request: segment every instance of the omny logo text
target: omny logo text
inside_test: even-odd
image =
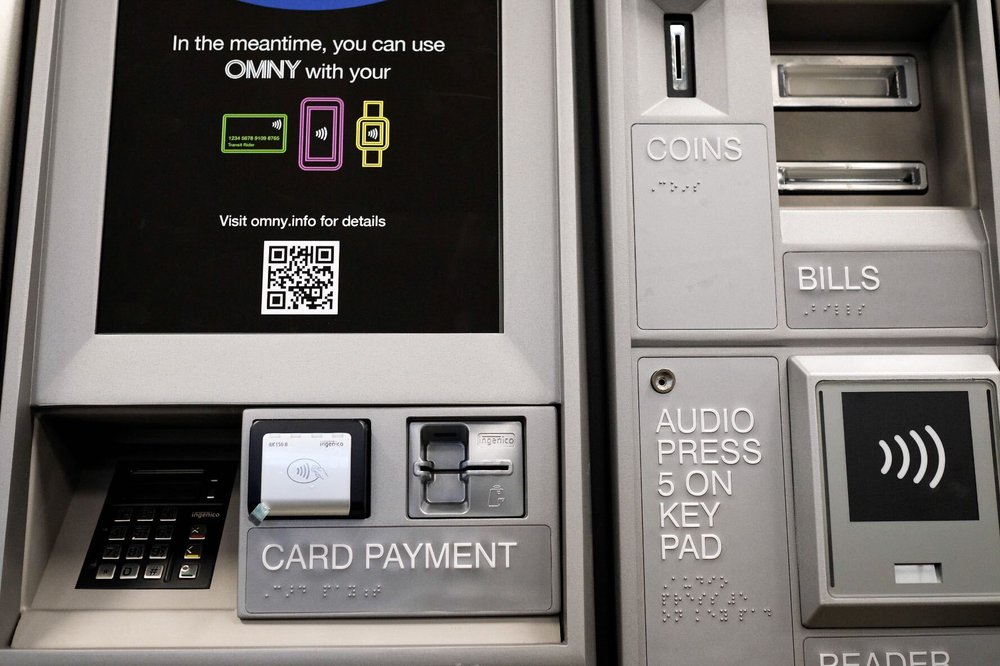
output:
[[[368,570],[436,570],[509,569],[518,545],[518,541],[505,541],[463,542],[367,543],[356,552],[352,545],[340,543],[314,543],[286,545],[271,542],[261,550],[261,565],[269,571],[298,570],[341,571],[356,566]]]

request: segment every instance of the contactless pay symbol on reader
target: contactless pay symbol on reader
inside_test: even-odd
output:
[[[929,424],[923,428],[935,445],[937,456],[937,463],[936,470],[929,482],[930,489],[937,488],[944,474],[946,465],[946,456],[942,440]],[[912,479],[913,483],[918,484],[924,481],[928,470],[929,457],[928,448],[920,435],[914,430],[909,430],[909,436],[916,446],[919,456],[919,461]],[[896,477],[901,480],[906,477],[911,468],[911,460],[910,449],[906,440],[896,434],[893,438],[898,447],[900,454],[899,468]],[[892,449],[885,440],[879,440],[878,444],[883,451],[884,459],[880,472],[883,476],[889,474],[894,465]]]
[[[306,458],[301,458],[290,463],[287,469],[287,473],[290,479],[296,483],[307,484],[320,480],[327,479],[329,475],[320,463],[314,460]]]
[[[859,391],[845,391],[841,394],[850,520],[855,522],[978,520],[978,506],[973,434],[968,392],[959,391]]]

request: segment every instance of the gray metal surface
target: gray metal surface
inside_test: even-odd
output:
[[[268,617],[342,614],[352,616],[377,615],[461,615],[549,613],[558,608],[559,587],[551,567],[553,530],[545,526],[437,527],[429,526],[399,528],[346,528],[342,527],[254,528],[247,535],[246,605],[249,617],[258,613]]]
[[[562,560],[559,485],[560,442],[555,407],[259,409],[245,411],[240,510],[239,613],[243,618],[356,615],[400,616],[447,613],[450,607],[463,616],[557,612],[562,608]],[[247,506],[249,429],[256,420],[296,420],[319,419],[367,419],[371,428],[370,484],[372,507],[370,519],[267,519],[259,529],[252,521]],[[409,482],[413,468],[408,445],[410,424],[431,422],[452,423],[479,421],[492,433],[496,424],[524,419],[523,511],[515,517],[444,516],[435,518],[413,517],[409,512]],[[329,534],[326,542],[351,546],[356,563],[334,582],[329,571],[308,573],[265,569],[263,562],[266,535],[277,534],[276,542],[288,551],[285,560],[291,559],[292,540],[308,539],[317,544],[316,535]],[[399,556],[408,557],[404,544],[425,543],[422,562],[433,565],[427,547],[439,561],[444,542],[452,543],[450,570],[435,566],[406,571],[366,570],[367,543],[385,541],[380,567],[390,555],[388,540],[395,540]],[[475,541],[492,550],[491,542],[517,560],[511,569],[484,567],[467,570],[454,569],[454,543],[469,543],[473,557],[476,553]],[[337,590],[327,590],[327,599],[323,600],[323,585],[329,584],[355,585],[362,601],[356,604],[339,596]],[[273,585],[284,586],[277,605],[261,596]],[[498,544],[509,538],[524,544],[524,551]],[[363,605],[366,586],[371,594],[380,585],[382,589]],[[283,600],[289,585],[295,585],[294,599]],[[266,556],[271,564],[280,553],[273,548]],[[342,564],[347,552],[340,548],[338,563]],[[514,582],[520,578],[530,587]],[[333,552],[326,557],[332,566]],[[312,590],[303,593],[301,584]]]
[[[985,327],[987,323],[987,303],[984,285],[983,256],[976,251],[928,251],[924,252],[792,252],[783,255],[788,327],[804,329]]]
[[[608,300],[617,522],[620,660],[628,665],[686,663],[672,658],[671,646],[656,643],[644,620],[649,603],[643,569],[641,506],[648,501],[640,466],[640,399],[650,380],[636,372],[640,358],[777,357],[781,400],[788,404],[787,357],[799,354],[995,354],[996,192],[1000,179],[992,164],[1000,147],[996,63],[990,0],[979,0],[961,5],[876,4],[837,0],[821,3],[706,0],[596,0],[606,260],[609,274]],[[836,159],[919,159],[915,152],[931,145],[935,163],[925,202],[899,195],[785,196],[772,240],[776,265],[787,252],[973,251],[983,257],[987,326],[963,328],[806,329],[789,327],[784,279],[776,287],[778,326],[759,330],[647,330],[638,326],[636,252],[671,254],[671,247],[636,248],[631,131],[636,124],[758,123],[771,130],[777,121],[779,131],[777,156],[791,160],[821,159],[819,148],[860,150]],[[860,112],[865,118],[843,116],[833,124],[833,112],[785,112],[776,121],[771,98],[767,9],[794,10],[795,26],[814,36],[828,29],[876,35],[892,16],[892,34],[913,41],[934,33],[933,57],[920,73],[923,102],[914,131],[901,129],[889,114]],[[698,97],[667,100],[663,14],[691,12],[694,18]],[[886,630],[857,628],[835,630],[804,628],[798,602],[785,629],[797,665],[806,664],[803,642],[812,638],[877,637]],[[791,540],[790,567],[793,572],[801,565],[795,545],[812,537],[793,517],[791,442],[786,418],[782,424],[784,455],[786,523]],[[912,638],[916,651],[924,648],[920,636],[968,633],[953,629],[896,629],[892,633]],[[996,648],[979,643],[970,647],[967,664],[990,663]],[[855,45],[832,40],[823,45],[841,53]],[[722,630],[702,645],[714,649],[714,642],[731,643]],[[893,146],[906,148],[907,157],[887,154]],[[799,597],[799,580],[790,580],[793,600]],[[873,20],[842,20],[860,12]],[[927,56],[928,44],[912,42]],[[930,24],[920,18],[936,12]],[[763,252],[752,261],[769,261]]]
[[[802,621],[807,626],[930,626],[997,623],[1000,619],[998,565],[998,527],[993,450],[997,442],[991,430],[983,383],[996,387],[999,374],[991,357],[970,355],[873,355],[799,356],[789,362],[789,380],[799,580]],[[895,385],[901,390],[912,390],[918,383],[930,390],[947,386],[959,391],[979,382],[975,389],[984,400],[971,402],[978,489],[980,498],[980,521],[913,523],[851,523],[848,518],[842,430],[829,427],[840,415],[835,394],[850,381],[860,391]],[[900,562],[942,563],[943,580],[937,591],[901,589],[891,581],[892,565]],[[832,400],[824,400],[825,419],[821,414],[817,391],[831,387]],[[827,424],[825,440],[820,431],[820,423]]]
[[[993,454],[995,436],[990,425],[996,408],[994,383],[963,381],[958,375],[949,381],[927,382],[824,382],[817,386],[823,401],[821,447],[825,452],[826,510],[830,523],[827,528],[831,557],[830,568],[835,574],[835,586],[831,580],[831,594],[840,597],[950,597],[973,596],[1000,600],[1000,523],[997,516],[996,473]],[[969,391],[978,518],[974,520],[920,522],[916,521],[862,522],[852,520],[848,504],[849,488],[842,393],[864,391],[920,392],[925,391]],[[893,579],[894,564],[911,562],[939,564],[941,582],[923,586],[902,587]],[[901,484],[915,484],[922,475],[924,483],[934,483],[936,471],[946,472],[947,466],[937,466],[924,475],[918,473],[918,457],[915,453]],[[903,472],[897,442],[892,442],[895,455],[893,474]],[[926,446],[933,450],[932,438],[917,424],[913,425],[927,440]],[[953,623],[964,623],[960,615],[954,614]],[[955,442],[945,441],[943,450],[948,450]],[[794,404],[801,404],[797,395]]]
[[[793,665],[787,535],[782,517],[785,511],[784,467],[778,388],[778,362],[773,358],[642,358],[638,364],[641,477],[647,649],[661,663],[744,664]],[[650,387],[648,377],[662,367],[676,375],[676,388],[662,396]]]
[[[937,634],[916,636],[881,636],[846,638],[835,637],[806,639],[803,666],[846,666],[857,665],[902,666],[957,666],[989,663],[988,660],[1000,650],[1000,635],[945,635]]]
[[[632,128],[632,164],[635,225],[636,284],[638,324],[642,329],[701,329],[772,328],[776,325],[773,263],[768,261],[772,245],[772,222],[769,142],[765,126],[749,125],[638,125]]]

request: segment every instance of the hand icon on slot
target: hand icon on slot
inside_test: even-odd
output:
[[[492,486],[489,492],[488,507],[493,508],[497,508],[501,506],[506,499],[504,493],[504,488],[498,484],[493,486]]]

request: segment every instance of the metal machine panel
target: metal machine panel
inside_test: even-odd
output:
[[[772,251],[772,218],[767,130],[760,125],[635,125],[632,129],[632,149],[637,309],[640,329],[698,329],[773,328],[776,324]]]
[[[344,614],[355,615],[442,615],[546,613],[554,609],[551,529],[544,526],[482,526],[472,527],[364,528],[323,527],[283,528],[255,527],[248,533],[247,612],[273,617],[285,614],[296,616]]]
[[[804,666],[849,666],[853,664],[868,666],[956,666],[962,664],[985,664],[986,655],[995,655],[1000,648],[1000,638],[996,635],[938,635],[925,635],[867,636],[848,638],[838,637],[810,638],[805,640]]]
[[[1000,620],[1000,559],[996,457],[996,387],[999,374],[991,357],[969,355],[849,356],[793,357],[789,367],[790,414],[792,423],[802,623],[810,627],[898,626],[951,626],[992,624]]]
[[[788,633],[792,620],[789,589],[781,417],[778,396],[778,364],[774,358],[643,358],[638,363],[640,444],[646,627],[649,654],[662,655],[664,663],[705,663],[792,664],[792,644]]]
[[[784,255],[785,289],[789,327],[807,329],[838,328],[937,328],[984,327],[988,323],[982,254],[972,251],[929,251],[925,252],[792,252]]]

